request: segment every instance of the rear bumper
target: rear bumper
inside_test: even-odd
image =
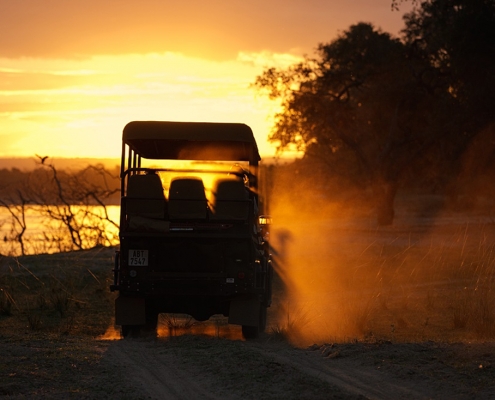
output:
[[[115,315],[116,325],[143,325],[147,315],[163,313],[182,314],[187,314],[199,321],[203,321],[207,320],[214,315],[223,315],[232,319],[232,323],[236,324],[240,321],[251,321],[251,316],[252,312],[247,313],[246,310],[252,311],[256,311],[260,303],[259,296],[253,295],[216,296],[194,295],[142,296],[131,295],[121,293],[115,302]]]

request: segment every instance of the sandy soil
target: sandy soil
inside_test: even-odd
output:
[[[194,336],[183,336],[170,340],[113,342],[104,356],[105,361],[129,375],[135,389],[151,398],[189,399],[193,398],[218,399],[222,398],[243,399],[424,399],[432,398],[457,399],[490,398],[495,395],[494,371],[490,367],[493,357],[493,346],[487,345],[476,346],[423,344],[394,344],[386,343],[364,344],[316,345],[308,349],[296,349],[281,343],[271,343],[262,340],[252,343]]]
[[[0,372],[0,396],[15,399],[27,398],[140,399],[486,399],[495,398],[495,348],[494,344],[380,343],[357,343],[316,345],[301,350],[282,342],[274,342],[267,337],[251,342],[199,335],[185,335],[169,338],[104,341],[79,338],[46,338],[24,342],[6,344],[4,337],[0,346],[2,357]]]

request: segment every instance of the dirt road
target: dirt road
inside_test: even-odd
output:
[[[315,345],[304,349],[295,348],[268,335],[252,342],[194,334],[168,338],[119,340],[105,340],[80,337],[44,336],[30,337],[29,341],[0,335],[0,398],[18,399],[225,399],[495,399],[495,343],[458,344],[377,342]]]
[[[494,346],[489,344],[465,345],[362,343],[315,345],[305,349],[295,349],[284,343],[261,339],[255,342],[248,342],[200,336],[182,336],[172,338],[152,340],[125,340],[111,342],[103,358],[102,365],[121,372],[126,377],[125,384],[129,386],[128,395],[132,398],[171,399],[473,399],[486,399],[495,398]]]

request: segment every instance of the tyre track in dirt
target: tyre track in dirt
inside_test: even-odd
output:
[[[436,398],[437,394],[420,379],[405,381],[388,372],[360,365],[357,360],[340,358],[330,359],[320,351],[296,349],[281,343],[243,342],[225,342],[221,340],[207,340],[208,346],[206,352],[212,355],[208,367],[199,367],[198,361],[204,354],[204,350],[182,350],[172,342],[139,340],[118,340],[110,346],[106,356],[114,368],[120,368],[137,390],[153,399],[186,399],[287,398],[296,398],[282,381],[278,381],[279,387],[270,393],[263,391],[250,380],[249,375],[240,364],[235,365],[228,355],[233,353],[233,348],[241,349],[244,354],[251,354],[260,363],[251,365],[276,365],[285,374],[291,375],[286,379],[296,379],[317,382],[326,392],[318,392],[318,398],[347,399],[380,399],[387,400]],[[231,380],[224,369],[218,369],[215,364],[223,364],[231,368],[241,368],[240,374],[245,381],[235,380],[244,388],[252,387],[248,392],[241,391],[239,386],[235,387],[230,384]],[[202,339],[198,338],[198,344],[203,344]]]
[[[494,344],[464,345],[426,343],[422,344],[358,343],[314,345],[305,349],[296,348],[285,342],[274,340],[267,334],[254,341],[246,341],[200,335],[184,335],[170,338],[121,340],[112,342],[105,353],[103,365],[106,369],[118,373],[119,380],[124,380],[125,384],[120,387],[126,394],[126,386],[129,390],[127,399],[185,399],[302,400],[333,400],[468,399],[493,399],[494,387]],[[119,386],[112,390],[119,394]]]
[[[344,380],[329,377],[327,372],[316,365],[300,363],[300,358],[306,356],[302,350],[285,353],[287,345],[256,342],[228,341],[221,339],[195,337],[191,339],[164,341],[160,340],[154,341],[141,339],[116,341],[110,345],[105,357],[111,368],[120,370],[127,378],[127,382],[134,391],[154,399],[288,399],[329,399],[348,400],[367,399],[366,390],[354,390],[351,383],[343,384]]]
[[[179,365],[176,357],[165,352],[157,352],[157,349],[150,346],[150,342],[138,340],[127,340],[123,341],[117,341],[108,348],[107,356],[115,367],[122,368],[134,385],[142,388],[142,393],[146,393],[151,399],[161,399],[188,400],[197,398],[215,400],[220,398],[211,393],[206,382],[185,369],[183,365]]]
[[[357,366],[355,362],[348,362],[345,360],[331,360],[313,351],[307,351],[302,354],[302,350],[273,351],[263,347],[253,346],[253,348],[266,356],[271,357],[278,362],[289,365],[298,370],[303,374],[310,375],[331,385],[340,388],[342,391],[351,395],[362,396],[363,399],[380,399],[387,400],[410,399],[427,399],[432,396],[417,390],[418,386],[416,383],[399,382],[397,378],[386,373],[369,368]],[[330,362],[335,362],[333,366],[329,365]]]

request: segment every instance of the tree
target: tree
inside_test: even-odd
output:
[[[20,189],[17,189],[14,196],[8,196],[8,198],[0,198],[0,208],[5,208],[9,213],[11,217],[10,232],[3,237],[4,242],[16,242],[20,248],[21,256],[26,254],[24,235],[27,229],[26,214],[28,206],[28,202],[23,193]]]
[[[495,54],[495,2],[491,0],[431,0],[422,2],[413,12],[405,16],[406,27],[403,32],[405,45],[410,49],[411,57],[423,60],[427,66],[421,73],[420,82],[430,93],[449,93],[450,105],[443,112],[449,117],[447,125],[449,132],[449,140],[444,142],[444,147],[451,156],[449,167],[458,183],[457,177],[462,171],[461,160],[480,134],[485,137],[485,145],[490,147],[495,151],[487,132],[493,132],[493,125],[495,121]]]
[[[270,139],[277,142],[281,151],[295,144],[299,150],[303,150],[306,157],[319,159],[331,174],[339,174],[355,185],[360,185],[363,189],[372,188],[376,205],[378,223],[383,225],[392,223],[394,215],[393,202],[401,179],[407,169],[414,167],[414,162],[423,149],[434,142],[427,115],[420,119],[416,115],[422,115],[430,106],[422,88],[417,85],[414,74],[415,69],[419,69],[408,57],[407,48],[398,40],[368,24],[361,23],[351,27],[333,42],[318,46],[318,58],[306,60],[285,70],[268,69],[256,79],[255,86],[262,90],[267,90],[271,98],[281,100],[282,111],[276,115],[276,121]]]
[[[419,177],[426,174],[439,181],[458,175],[463,155],[480,132],[489,129],[495,120],[495,46],[495,2],[491,0],[428,0],[422,2],[414,1],[415,9],[405,17],[406,26],[403,32],[403,40],[395,39],[365,23],[352,26],[335,40],[319,46],[316,59],[307,58],[302,62],[285,69],[269,68],[256,78],[255,87],[281,102],[281,111],[276,116],[270,139],[277,143],[281,152],[293,145],[304,152],[304,157],[318,159],[328,167],[328,173],[342,175],[350,182],[373,190],[379,224],[391,224],[394,216],[394,198],[400,184],[406,177]],[[392,6],[398,6],[399,1],[393,1]]]

